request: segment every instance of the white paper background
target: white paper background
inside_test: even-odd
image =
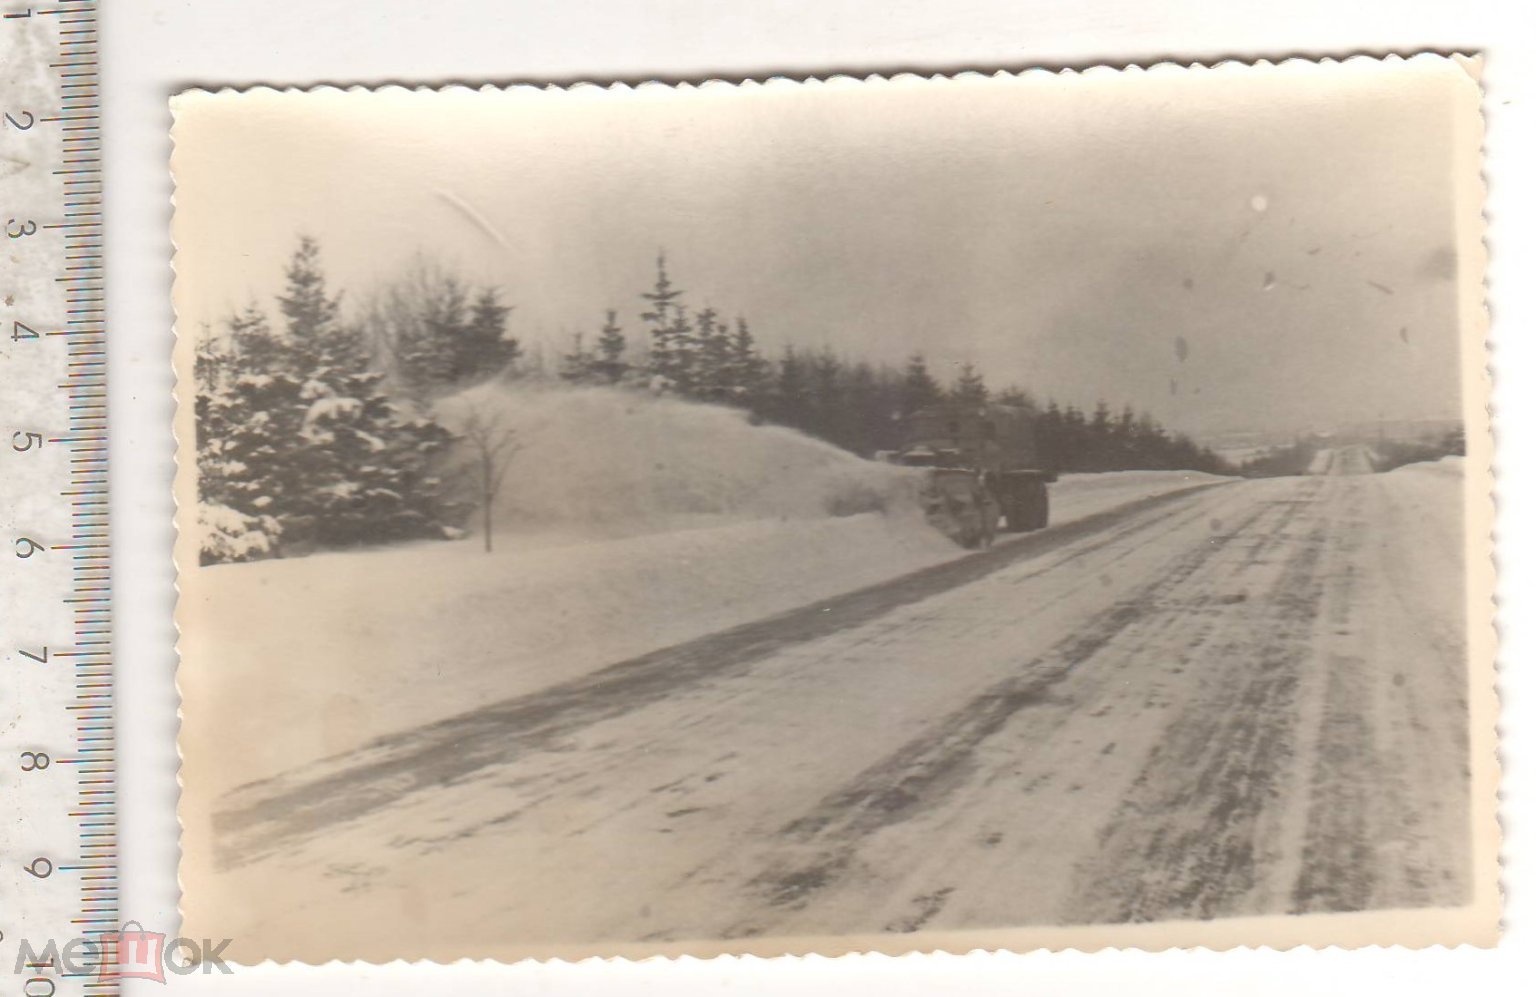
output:
[[[1536,685],[1521,669],[1536,652],[1536,518],[1508,511],[1536,508],[1533,272],[1531,177],[1536,177],[1531,125],[1535,47],[1521,2],[1169,0],[947,0],[755,0],[567,0],[551,5],[499,0],[103,0],[103,31],[117,612],[119,642],[124,914],[158,930],[174,926],[176,842],[170,480],[172,475],[169,273],[168,95],[187,86],[336,83],[629,80],[1087,65],[1435,50],[1487,52],[1490,246],[1499,484],[1507,935],[1499,950],[1050,954],[922,958],[497,966],[241,969],[233,977],[174,980],[175,992],[207,994],[437,993],[715,993],[929,994],[990,992],[1060,994],[1525,993],[1532,978],[1533,799],[1536,789],[1528,767],[1536,752]]]

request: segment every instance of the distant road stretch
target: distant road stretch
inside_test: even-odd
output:
[[[1363,445],[1352,445],[1342,448],[1318,450],[1308,470],[1309,474],[1343,474],[1347,475],[1368,474],[1374,472],[1374,464],[1370,448]]]

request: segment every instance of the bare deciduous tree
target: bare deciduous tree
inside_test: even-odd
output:
[[[492,506],[515,454],[522,448],[515,429],[506,422],[505,413],[485,404],[468,404],[459,431],[470,451],[469,472],[482,507],[483,540],[485,553],[493,550],[492,529]]]

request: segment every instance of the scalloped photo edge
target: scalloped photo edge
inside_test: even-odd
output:
[[[684,83],[194,88],[173,97],[182,935],[225,940],[233,964],[748,956],[1107,949],[1493,946],[1500,920],[1493,442],[1489,405],[1479,56],[1426,54]],[[952,417],[945,450],[922,421],[975,403],[988,422],[976,446]],[[1011,535],[1020,494],[1052,496],[1051,526]],[[1096,400],[1135,457],[1109,457],[1092,429]],[[1014,460],[1004,411],[1024,410],[1032,443]],[[1412,449],[1454,421],[1460,456]],[[903,401],[920,360],[933,374],[926,403]],[[769,382],[822,370],[831,395]],[[826,398],[889,398],[845,417]]]

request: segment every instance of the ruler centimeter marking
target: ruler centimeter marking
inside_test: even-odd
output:
[[[0,994],[118,993],[119,986],[109,943],[119,932],[108,477],[105,307],[103,281],[98,0],[0,0],[0,114],[0,217],[5,266],[0,281],[0,550],[0,830]]]

